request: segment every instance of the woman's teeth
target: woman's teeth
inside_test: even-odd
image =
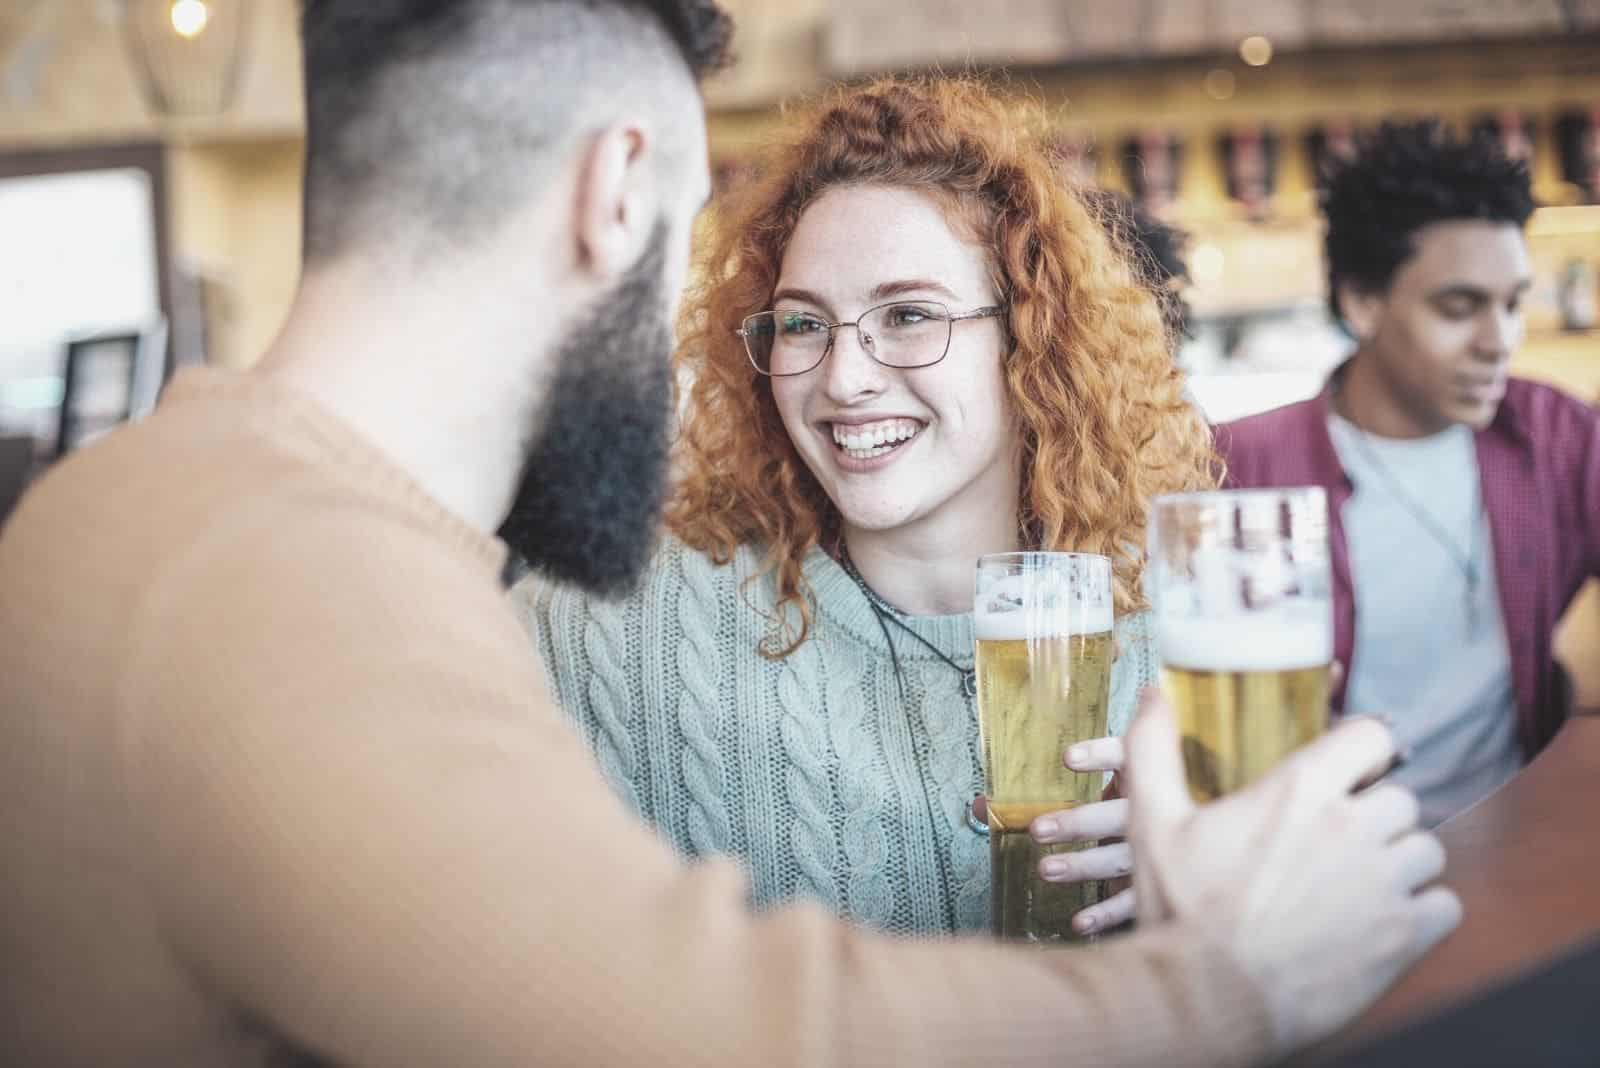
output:
[[[833,425],[833,435],[836,445],[852,458],[864,460],[884,455],[917,435],[922,428],[916,421],[902,419],[848,427],[838,424]]]

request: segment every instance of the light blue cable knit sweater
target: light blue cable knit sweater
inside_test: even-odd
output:
[[[758,907],[807,897],[870,926],[894,933],[926,935],[984,928],[988,925],[988,843],[966,825],[966,805],[982,786],[977,715],[956,671],[902,631],[890,626],[906,686],[903,704],[885,638],[863,593],[836,562],[816,549],[803,566],[818,605],[810,639],[786,659],[771,662],[756,653],[768,623],[749,601],[771,610],[777,590],[771,575],[740,591],[761,557],[747,548],[723,568],[668,537],[635,593],[621,601],[604,601],[529,577],[511,594],[543,656],[557,697],[587,739],[616,790],[685,855],[730,854],[743,859]],[[1121,620],[1109,713],[1112,734],[1127,728],[1140,687],[1155,682],[1156,659],[1145,615]],[[973,617],[965,615],[907,618],[914,630],[962,665],[972,666]]]

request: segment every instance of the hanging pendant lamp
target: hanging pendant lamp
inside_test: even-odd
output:
[[[155,113],[166,116],[215,116],[227,110],[236,97],[247,51],[251,0],[123,0],[124,39],[147,104]]]

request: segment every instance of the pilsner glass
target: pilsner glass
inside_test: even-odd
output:
[[[1101,899],[1100,883],[1052,884],[1038,877],[1040,857],[1083,847],[1079,845],[1039,846],[1028,835],[1029,824],[1037,815],[1100,800],[1105,780],[1104,773],[1077,773],[1064,768],[1063,753],[1070,744],[1106,735],[1111,666],[1114,656],[1111,563],[1105,556],[1043,552],[987,555],[978,562],[975,605],[976,669],[992,866],[991,924],[998,937],[1035,942],[1078,940],[1069,923],[1076,911]]]
[[[1146,583],[1154,608],[1164,690],[1178,718],[1190,791],[1197,800],[1210,800],[1249,784],[1290,752],[1322,734],[1327,724],[1333,633],[1326,499],[1322,488],[1180,494],[1157,498],[1152,513]]]

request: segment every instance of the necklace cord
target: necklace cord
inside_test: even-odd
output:
[[[884,635],[885,641],[890,653],[902,699],[905,700],[904,683],[896,649],[888,630],[887,623],[891,622],[922,645],[961,676],[963,694],[968,697],[975,697],[975,671],[964,667],[901,619],[898,612],[884,602],[867,584],[847,555],[842,553],[839,562],[865,596]]]
[[[1387,485],[1391,495],[1450,556],[1452,560],[1462,571],[1470,590],[1475,591],[1478,578],[1475,558],[1480,538],[1481,490],[1475,490],[1471,535],[1465,555],[1433,516],[1413,500],[1367,439],[1365,431],[1352,423],[1359,449],[1371,468],[1377,472]]]

